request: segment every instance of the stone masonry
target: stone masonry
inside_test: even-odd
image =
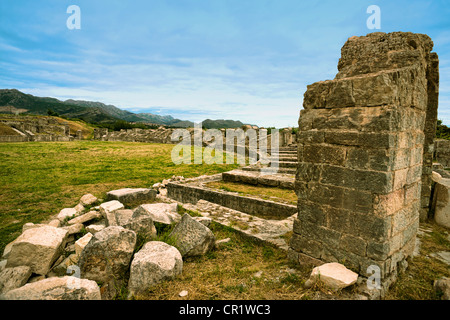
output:
[[[379,266],[384,289],[396,278],[398,267],[413,252],[421,207],[422,179],[422,168],[431,164],[423,161],[431,152],[428,125],[431,129],[437,109],[438,57],[432,52],[433,43],[427,35],[397,32],[388,34],[374,33],[366,36],[350,38],[343,47],[338,67],[339,72],[334,80],[322,81],[308,86],[299,120],[298,153],[299,160],[295,186],[298,197],[298,217],[295,221],[290,246],[290,258],[300,262],[340,262],[363,276],[369,277],[368,266]]]

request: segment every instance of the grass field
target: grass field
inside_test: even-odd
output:
[[[174,175],[188,177],[218,173],[235,169],[238,165],[173,165],[171,158],[172,145],[118,142],[76,141],[55,143],[24,143],[0,144],[0,254],[6,245],[20,234],[23,224],[29,222],[40,223],[57,214],[62,208],[75,206],[83,194],[91,193],[102,199],[107,191],[125,187],[148,187]],[[140,299],[182,299],[177,295],[184,289],[190,293],[185,299],[207,300],[212,299],[227,300],[291,299],[327,299],[333,297],[325,288],[317,287],[306,289],[302,287],[311,272],[311,268],[301,268],[291,264],[285,252],[272,246],[253,242],[240,236],[230,228],[213,223],[211,228],[217,239],[231,238],[228,243],[202,257],[185,259],[181,276],[176,279],[156,286]],[[425,224],[430,231],[421,238],[421,255],[410,260],[407,272],[401,274],[386,298],[410,300],[439,299],[433,289],[433,281],[443,276],[450,276],[448,266],[432,257],[433,252],[450,250],[450,242],[445,229],[433,224]],[[289,190],[265,190],[228,184],[216,186],[247,194],[258,194],[264,196],[289,197],[294,203],[295,199]],[[339,293],[341,298],[352,294],[352,288]],[[124,290],[116,299],[126,298],[127,294]]]
[[[119,142],[79,141],[72,142],[24,143],[0,144],[0,253],[5,245],[16,238],[20,233],[23,224],[29,222],[38,223],[58,214],[61,209],[75,206],[84,194],[91,193],[102,199],[109,190],[128,187],[150,187],[155,183],[170,178],[174,175],[187,177],[218,173],[234,169],[238,165],[174,165],[171,159],[171,151],[174,145]]]

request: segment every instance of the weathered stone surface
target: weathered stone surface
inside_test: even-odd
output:
[[[107,193],[107,201],[112,200],[117,200],[126,205],[132,205],[144,202],[151,202],[155,200],[157,192],[156,190],[143,188],[132,189],[130,188],[125,188],[123,189],[111,191]]]
[[[177,204],[155,203],[153,204],[145,204],[141,205],[134,211],[133,218],[136,218],[144,215],[148,215],[152,218],[154,222],[166,224],[171,224],[177,222],[181,220],[181,216],[177,212]]]
[[[157,284],[167,280],[173,279],[182,273],[183,263],[181,254],[176,248],[165,243],[156,241],[147,242],[135,255],[131,264],[129,282],[128,286],[130,295],[139,295]]]
[[[375,73],[386,69],[401,68],[415,65],[420,60],[425,58],[427,53],[431,51],[433,47],[433,41],[426,35],[407,32],[395,32],[387,34],[380,32],[375,32],[362,37],[350,37],[341,50],[341,57],[339,61],[338,68],[339,72],[336,77],[338,79],[372,73]]]
[[[32,273],[30,267],[26,266],[21,266],[17,267],[11,268],[6,268],[0,272],[0,294],[4,294],[9,291],[20,287],[25,285]]]
[[[79,260],[79,255],[78,255],[74,253],[70,255],[52,269],[49,275],[52,276],[61,276],[70,275],[69,273],[68,275],[68,270],[70,267],[74,268],[77,264]]]
[[[75,251],[76,255],[80,256],[81,254],[81,253],[88,243],[89,243],[93,236],[93,234],[89,233],[88,233],[79,239],[75,242]]]
[[[80,223],[76,223],[78,224],[74,224],[67,226],[60,228],[68,232],[68,235],[72,235],[80,233],[83,231],[84,225]]]
[[[11,248],[8,258],[7,267],[25,266],[29,266],[33,273],[44,275],[47,273],[54,262],[59,256],[65,243],[68,232],[60,228],[56,228],[49,226],[42,226],[44,227],[30,229],[26,231],[16,239]]]
[[[211,224],[212,220],[211,218],[207,217],[193,217],[194,219],[195,220],[201,223],[207,227],[209,228]]]
[[[93,235],[102,230],[106,228],[107,227],[103,224],[92,224],[86,227],[86,231],[92,233]]]
[[[115,219],[117,223],[119,226],[123,226],[128,223],[131,219],[133,215],[133,210],[125,209],[123,210],[119,210],[115,211]]]
[[[56,227],[60,227],[61,223],[62,222],[58,219],[55,219],[51,220],[48,224],[49,226]]]
[[[320,280],[325,285],[333,290],[339,290],[355,284],[358,278],[358,274],[348,269],[341,264],[337,263],[330,263],[314,268],[310,276],[309,280],[311,283],[315,283]]]
[[[441,178],[435,185],[434,194],[435,199],[434,208],[434,218],[437,224],[441,225],[445,227],[450,228],[450,179]]]
[[[86,194],[82,196],[80,200],[80,203],[85,206],[88,206],[92,205],[98,201],[98,198],[91,194]]]
[[[124,209],[124,205],[118,201],[117,200],[113,200],[108,202],[107,202],[100,205],[100,212],[102,215],[106,220],[108,226],[117,226],[118,224],[116,220],[115,211]]]
[[[81,279],[71,276],[66,276],[61,278],[55,277],[50,278],[27,284],[17,289],[8,292],[1,298],[8,300],[101,300],[100,290],[96,282],[85,279]]]
[[[23,225],[22,229],[22,233],[27,230],[29,229],[38,228],[46,225],[44,224],[37,224],[31,223],[27,223]]]
[[[292,258],[306,255],[324,262],[344,261],[347,267],[362,273],[372,264],[380,264],[382,281],[395,277],[397,266],[412,253],[419,220],[428,205],[431,182],[432,150],[430,143],[435,135],[432,129],[434,117],[437,111],[438,71],[437,55],[431,52],[433,44],[429,36],[406,33],[375,33],[362,37],[351,37],[344,46],[338,68],[339,72],[334,80],[318,82],[308,86],[299,120],[298,163],[295,187],[298,198],[298,217],[294,224],[294,233],[291,239]]]
[[[4,260],[0,260],[0,272],[4,270],[6,267],[7,261],[5,258]]]
[[[78,204],[73,208],[76,210],[77,214],[81,214],[83,211],[84,213],[85,207],[83,206],[84,205],[80,203]]]
[[[215,247],[215,237],[211,230],[209,229],[201,223],[193,219],[189,214],[185,214],[169,236],[174,238],[176,245],[183,257],[203,255]]]
[[[101,218],[102,216],[102,214],[96,211],[91,211],[89,212],[84,214],[68,221],[69,226],[70,225],[77,224],[83,224],[92,220]]]
[[[450,168],[450,140],[438,139],[437,139],[434,144],[435,156],[437,162],[440,163],[443,168]]]
[[[77,214],[77,210],[74,208],[66,208],[61,210],[57,217],[60,221],[63,221],[68,218],[72,218],[76,216]]]
[[[124,274],[128,268],[134,249],[136,242],[136,233],[119,226],[110,226],[95,234],[83,250],[80,257],[79,264],[82,277],[104,283],[113,278],[120,279]]]
[[[440,295],[442,300],[450,300],[450,278],[442,277],[444,278],[439,279],[434,282],[434,288],[437,294]]]
[[[139,217],[130,219],[127,223],[123,225],[124,228],[135,232],[137,236],[148,241],[157,237],[157,231],[152,218],[149,216],[141,216]]]

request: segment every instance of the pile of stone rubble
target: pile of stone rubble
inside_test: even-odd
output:
[[[21,235],[6,246],[0,264],[0,299],[13,300],[82,300],[115,299],[126,287],[129,297],[142,295],[148,289],[157,284],[176,277],[182,273],[183,265],[183,257],[194,256],[205,254],[216,245],[215,236],[208,227],[211,220],[207,218],[194,218],[187,214],[181,216],[177,211],[177,203],[154,203],[158,191],[151,189],[122,189],[109,192],[105,203],[90,194],[84,195],[76,207],[61,210],[55,219],[46,224],[25,223]],[[157,240],[158,233],[155,225],[162,225],[176,224],[169,236],[174,246]],[[149,203],[137,206],[133,211],[124,207],[131,207],[136,203]]]

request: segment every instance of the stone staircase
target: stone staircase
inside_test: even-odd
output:
[[[291,145],[284,147],[280,147],[278,152],[271,155],[271,160],[278,160],[278,168],[277,173],[284,174],[296,174],[297,166],[298,164],[297,145]],[[272,166],[272,162],[271,165],[265,166],[260,165],[260,164],[243,167],[242,170],[247,171],[261,171],[262,168],[267,168]]]

